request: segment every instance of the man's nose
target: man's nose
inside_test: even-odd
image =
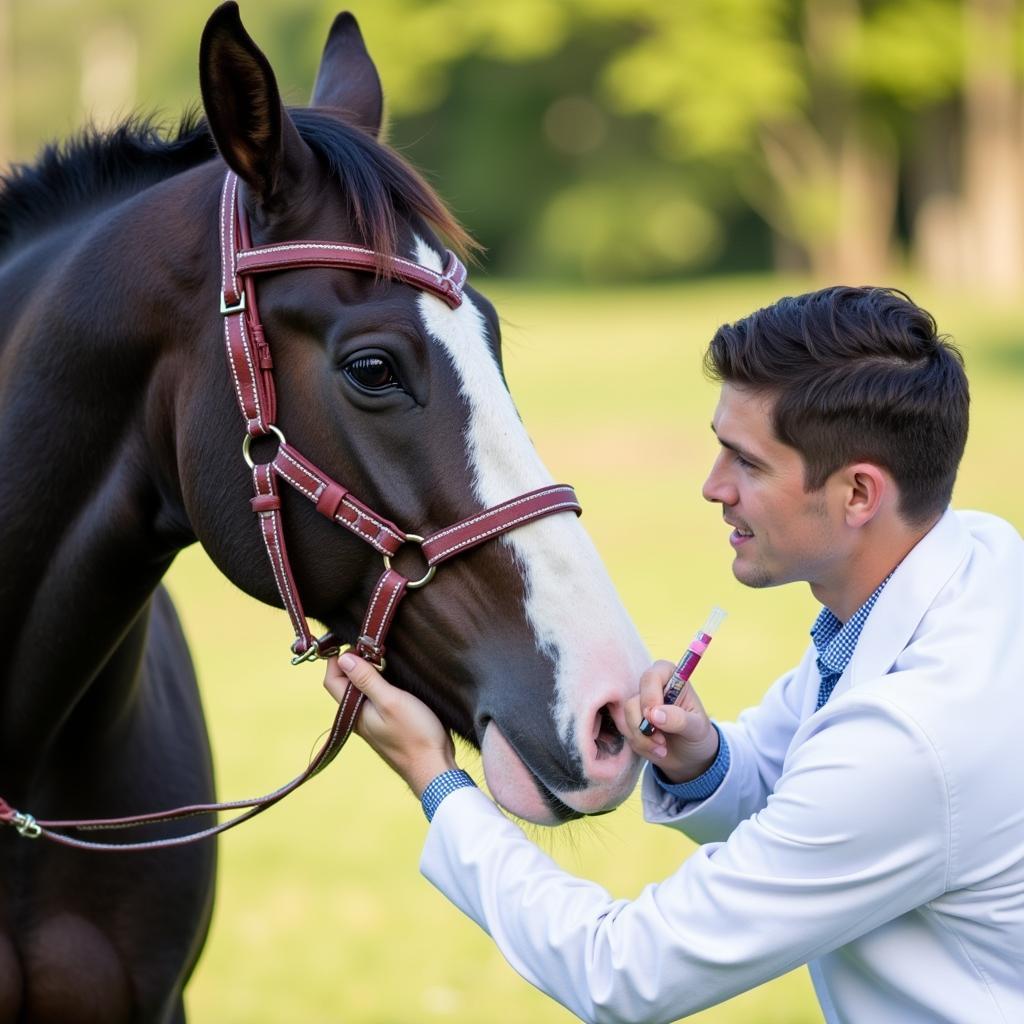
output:
[[[706,501],[728,505],[735,504],[736,500],[735,488],[729,482],[722,466],[721,454],[715,461],[702,487],[702,495]]]

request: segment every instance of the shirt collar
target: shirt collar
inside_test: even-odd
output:
[[[865,623],[876,601],[891,577],[891,572],[844,625],[827,607],[823,607],[810,631],[811,637],[818,654],[819,668],[831,673],[843,674],[853,654]]]

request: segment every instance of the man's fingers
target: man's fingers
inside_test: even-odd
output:
[[[645,671],[641,678],[639,686],[640,704],[645,707],[662,703],[664,690],[671,676],[675,666],[666,661],[658,661]]]
[[[340,702],[349,681],[375,704],[386,695],[389,685],[375,668],[363,659],[350,653],[345,653],[334,659],[330,659],[325,678],[325,688]]]
[[[386,690],[389,686],[377,670],[367,661],[362,658],[350,653],[344,653],[338,659],[339,667],[352,683],[372,700],[377,696],[383,696],[381,691]]]
[[[340,703],[348,685],[348,679],[339,667],[337,658],[332,657],[327,659],[324,684],[329,693]]]
[[[650,708],[648,718],[655,728],[665,734],[679,736],[685,736],[689,724],[692,717],[691,713],[676,705],[668,705],[660,704]]]

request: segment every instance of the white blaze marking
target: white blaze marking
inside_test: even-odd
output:
[[[573,513],[553,514],[505,534],[499,539],[513,550],[523,573],[526,586],[526,614],[540,649],[554,660],[556,671],[556,723],[563,742],[571,741],[575,715],[586,708],[589,683],[593,700],[595,675],[619,680],[619,696],[636,683],[649,659],[621,604],[594,546]],[[465,435],[475,496],[485,508],[554,482],[530,441],[488,345],[484,318],[468,294],[456,310],[431,294],[421,292],[418,309],[429,334],[441,344],[451,359],[470,410]],[[419,237],[414,259],[441,273],[441,257]]]

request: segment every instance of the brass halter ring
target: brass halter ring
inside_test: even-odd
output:
[[[243,439],[242,449],[243,458],[250,469],[255,468],[255,464],[251,457],[250,451],[253,440],[253,436],[247,433]],[[272,424],[267,424],[268,428],[278,439],[280,444],[283,445],[287,443],[284,434],[278,427]]]
[[[436,564],[428,567],[427,572],[419,580],[407,582],[407,589],[417,589],[424,586],[432,580],[436,572]],[[405,541],[419,544],[421,547],[424,542],[424,537],[410,533],[405,535]],[[383,561],[386,569],[391,569],[391,558],[386,552],[383,556]]]

